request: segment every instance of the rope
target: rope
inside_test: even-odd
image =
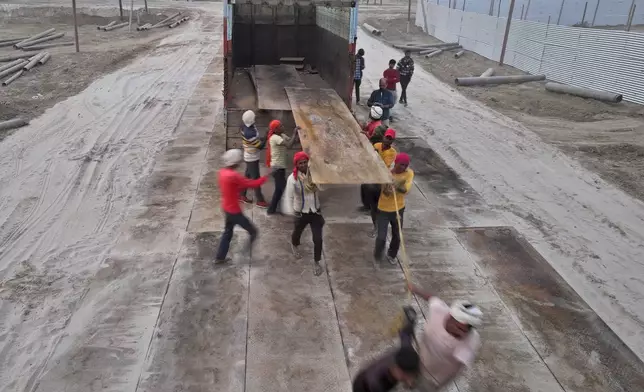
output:
[[[402,228],[402,224],[397,201],[397,193],[394,185],[393,190],[394,203],[396,211],[396,220],[400,239],[401,251],[401,255],[400,259],[406,285],[407,297],[407,301],[413,301],[413,294],[409,289],[409,285],[411,282],[411,275],[409,270],[408,259],[405,244]],[[406,316],[402,310],[389,329],[389,334],[393,336],[397,335],[399,331],[404,325]]]

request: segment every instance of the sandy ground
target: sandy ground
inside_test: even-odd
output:
[[[0,318],[2,324],[0,382],[3,391],[28,390],[71,390],[64,384],[40,379],[56,375],[55,363],[83,342],[76,335],[88,332],[96,336],[103,327],[115,334],[109,340],[122,342],[137,328],[151,332],[156,318],[152,304],[161,298],[165,285],[160,283],[161,292],[147,300],[131,298],[131,289],[144,296],[147,288],[134,285],[141,277],[131,275],[133,266],[146,267],[145,282],[151,282],[159,261],[171,259],[159,246],[150,253],[117,245],[128,242],[123,226],[128,215],[145,215],[144,197],[154,192],[164,194],[173,182],[158,174],[157,154],[182,131],[177,125],[200,79],[217,54],[221,28],[221,15],[213,11],[213,17],[201,18],[197,12],[192,21],[163,39],[128,65],[93,82],[81,93],[57,104],[0,143],[0,267],[1,295]],[[123,383],[136,385],[139,370],[135,366],[120,374]],[[185,115],[194,122],[184,127],[201,134],[200,146],[207,146],[207,135],[192,116]],[[108,265],[119,265],[121,276],[105,272]],[[165,206],[157,199],[157,209],[147,214],[161,215]],[[134,254],[135,262],[117,264],[126,257]],[[128,340],[135,348],[146,338]],[[163,227],[170,228],[173,222],[167,215]],[[99,317],[120,311],[109,321]],[[126,315],[139,318],[127,324]],[[120,326],[127,329],[127,334],[118,335]],[[146,229],[138,228],[135,233],[142,236]],[[136,303],[140,307],[128,308],[127,303]],[[161,280],[168,280],[168,274],[162,274]],[[209,99],[199,99],[208,105]]]
[[[7,87],[2,87],[0,98],[0,121],[20,116],[30,119],[38,116],[54,104],[83,90],[96,78],[122,67],[138,55],[143,54],[155,47],[159,40],[175,32],[166,28],[139,32],[135,30],[129,33],[127,27],[107,32],[97,30],[96,27],[118,19],[118,9],[102,9],[80,8],[78,18],[81,53],[77,54],[73,46],[50,48],[51,60],[44,66],[39,66],[24,75]],[[42,31],[46,28],[56,28],[56,32],[63,32],[67,35],[58,41],[73,41],[73,20],[69,8],[55,7],[30,7],[28,8],[11,8],[0,15],[0,33],[4,37],[15,37],[28,36]],[[174,11],[150,9],[150,15],[143,13],[140,19],[142,23],[160,21],[166,14]],[[15,54],[17,50],[10,48],[0,48],[0,56]],[[133,21],[136,28],[136,16]],[[0,138],[7,136],[0,134]]]
[[[416,86],[410,89],[410,108],[396,108],[400,120],[393,125],[423,138],[481,195],[493,210],[500,211],[505,219],[520,231],[571,285],[640,357],[644,357],[644,340],[641,301],[644,288],[635,271],[643,270],[640,259],[644,218],[644,207],[641,202],[632,198],[597,176],[587,171],[556,148],[542,141],[539,136],[526,126],[467,98],[425,71],[420,70],[414,78]],[[362,33],[361,45],[367,52],[367,59],[400,58],[400,52],[382,44],[377,40]],[[379,69],[368,68],[366,74],[373,89],[381,73]],[[473,218],[469,225],[487,225]],[[422,95],[413,91],[431,92]]]
[[[644,201],[644,173],[641,169],[644,165],[644,106],[625,102],[614,104],[547,92],[543,87],[546,82],[536,82],[513,85],[504,85],[488,87],[456,87],[453,80],[459,76],[477,76],[492,66],[498,75],[524,74],[520,70],[507,66],[499,67],[497,63],[467,50],[465,55],[456,60],[451,52],[433,58],[415,57],[415,61],[453,89],[527,125],[545,140],[559,147],[571,156],[576,158],[588,168],[600,174],[602,178],[615,184],[633,196]],[[400,6],[390,5],[382,12],[386,15],[374,17],[374,12],[364,13],[367,21],[383,30],[383,38],[390,42],[436,43],[441,42],[423,33],[420,28],[413,26],[410,35],[406,34],[407,18],[401,18]],[[383,60],[382,68],[387,67]]]

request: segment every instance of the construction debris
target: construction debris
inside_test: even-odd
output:
[[[2,57],[0,57],[0,62],[8,62],[13,61],[17,59],[22,59],[27,58],[32,56],[31,54],[25,53],[20,53],[18,54],[14,54]]]
[[[53,28],[47,30],[35,35],[28,38],[20,42],[15,45],[16,48],[19,48],[23,46],[27,46],[24,44],[28,44],[28,42],[33,41],[38,39],[49,35],[53,33],[56,30]]]
[[[110,31],[130,25],[129,24],[129,22],[123,22],[125,23],[116,24],[109,27],[104,28],[103,30],[106,31]]]
[[[514,75],[512,76],[501,76],[479,77],[461,77],[455,79],[455,84],[459,86],[466,86],[489,85],[501,84],[520,83],[545,80],[545,75]]]
[[[179,12],[171,16],[152,26],[151,28],[154,28],[161,27],[167,24],[171,24],[170,20],[174,19],[182,14],[183,13]]]
[[[494,75],[495,71],[495,69],[493,68],[489,68],[481,74],[480,77],[489,77]]]
[[[383,33],[378,29],[377,29],[369,24],[367,23],[363,23],[362,27],[370,33],[376,36],[379,36]]]
[[[21,118],[16,118],[11,120],[0,122],[0,131],[4,131],[7,130],[21,127],[29,124],[29,121],[25,120]]]
[[[24,70],[17,71],[14,75],[2,82],[2,86],[6,86],[18,78],[23,74]]]
[[[98,31],[99,30],[103,30],[108,27],[110,27],[116,24],[116,21],[113,21],[108,24],[103,26],[97,26]]]
[[[63,41],[65,42],[60,42],[44,44],[40,45],[29,46],[24,48],[22,48],[22,50],[27,51],[32,51],[41,50],[53,47],[66,46],[70,46],[74,45],[74,41]]]
[[[466,52],[463,50],[461,50],[456,53],[454,55],[455,58],[459,58]]]
[[[45,51],[45,55],[37,62],[41,65],[43,65],[50,59],[51,55],[50,53],[46,52]]]
[[[613,93],[596,90],[585,88],[570,86],[557,83],[549,82],[545,84],[545,89],[548,91],[567,94],[578,96],[580,97],[594,99],[606,102],[617,103],[622,102],[622,94]]]
[[[184,22],[189,20],[189,17],[185,17],[183,18],[182,18],[173,23],[168,26],[169,28],[173,28]]]
[[[141,31],[150,29],[152,26],[152,24],[150,23],[148,23],[141,26],[137,27],[137,31]]]
[[[13,61],[8,63],[1,66],[0,67],[0,72],[15,66],[19,64],[24,62],[24,60],[22,59],[17,59]]]
[[[24,65],[23,69],[24,71],[28,71],[37,65],[40,60],[46,55],[46,52],[41,52],[36,55],[31,58],[30,58],[28,63]]]
[[[18,47],[23,48],[28,47],[55,39],[61,38],[66,34],[64,33],[59,33],[57,34],[51,35],[37,39],[28,41],[27,43],[23,43]]]
[[[15,65],[2,71],[0,71],[0,78],[14,73],[22,69],[28,62],[29,61],[23,60],[22,62]]]

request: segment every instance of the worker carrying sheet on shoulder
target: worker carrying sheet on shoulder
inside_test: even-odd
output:
[[[445,386],[451,382],[467,367],[473,363],[481,344],[480,336],[477,329],[482,323],[483,314],[477,306],[465,300],[457,300],[450,306],[440,299],[420,289],[413,284],[409,284],[408,289],[413,293],[428,301],[428,316],[423,328],[422,334],[418,340],[418,350],[421,362],[420,373],[416,387],[418,392],[436,392],[445,390]],[[401,337],[403,346],[411,344],[413,336]]]

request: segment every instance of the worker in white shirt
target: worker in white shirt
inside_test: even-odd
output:
[[[287,178],[287,194],[295,216],[295,223],[291,241],[292,250],[295,257],[301,258],[298,248],[300,244],[301,236],[305,228],[310,225],[314,247],[314,274],[317,276],[322,275],[323,269],[320,263],[322,255],[322,231],[325,221],[321,214],[320,203],[318,195],[319,189],[311,180],[308,170],[308,166],[309,156],[304,152],[297,152],[294,157],[294,166],[293,173]]]

